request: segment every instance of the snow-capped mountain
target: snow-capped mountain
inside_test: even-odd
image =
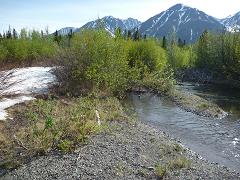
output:
[[[236,30],[237,31],[239,31],[240,29],[240,12],[236,13],[236,14],[232,16],[227,16],[229,17],[220,20],[221,23],[226,27],[227,31],[228,31],[232,32]]]
[[[93,29],[99,27],[97,26],[102,26],[108,31],[112,34],[114,34],[115,30],[119,27],[123,30],[129,30],[133,29],[141,24],[141,22],[136,19],[130,18],[124,20],[117,18],[112,17],[114,16],[107,16],[100,19],[93,21],[89,22],[80,28],[81,29]]]
[[[223,25],[215,18],[206,14],[198,9],[189,7],[181,4],[177,4],[166,10],[142,23],[140,26],[140,32],[149,36],[157,37],[161,37],[170,35],[171,33],[175,32],[178,37],[187,42],[193,42],[197,40],[204,30],[215,31],[219,31],[223,30]]]
[[[58,29],[58,34],[61,35],[68,35],[72,29],[72,32],[74,32],[78,29],[77,28],[71,27],[66,27],[64,28],[63,28],[59,30]]]

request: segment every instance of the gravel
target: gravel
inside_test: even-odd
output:
[[[88,144],[82,147],[80,147],[74,152],[67,154],[53,153],[39,158],[29,163],[24,165],[0,178],[5,180],[56,179],[155,179],[159,178],[155,174],[155,167],[159,164],[163,165],[168,163],[171,160],[177,157],[185,157],[190,159],[191,163],[190,167],[176,168],[168,171],[163,178],[166,179],[180,179],[184,180],[191,179],[232,179],[230,180],[240,179],[240,175],[226,168],[206,161],[198,158],[199,156],[193,153],[189,150],[182,147],[178,150],[173,150],[176,145],[180,146],[176,141],[170,138],[163,132],[151,126],[138,121],[130,123],[116,121],[110,122],[105,131],[97,135],[91,137]]]

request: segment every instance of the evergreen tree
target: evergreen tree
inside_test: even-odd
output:
[[[9,29],[6,34],[6,38],[9,39],[13,38],[12,37],[11,30],[11,28],[9,24]]]
[[[58,42],[58,31],[56,30],[54,34],[54,41]]]
[[[124,39],[127,39],[128,37],[128,33],[126,29],[124,31],[123,37],[124,35]]]
[[[134,34],[133,36],[133,40],[138,41],[140,40],[140,33],[138,29],[137,29]]]
[[[44,38],[44,33],[42,29],[41,32],[41,38]]]
[[[71,28],[70,31],[68,34],[68,45],[70,48],[71,44],[71,40],[73,36],[73,30]]]
[[[146,40],[147,39],[147,35],[145,33],[143,39]]]
[[[54,34],[54,41],[56,41],[59,45],[61,41],[61,35],[59,35],[57,29],[56,32]]]
[[[127,33],[127,38],[130,39],[132,38],[132,33],[129,29]]]
[[[181,38],[178,38],[178,45],[179,47],[183,47],[183,42]]]
[[[49,30],[47,25],[45,29],[46,36],[50,35],[49,34]]]
[[[162,47],[163,49],[167,49],[167,41],[165,36],[164,35],[162,42]]]
[[[15,29],[13,29],[13,38],[16,39],[17,39],[17,33]]]

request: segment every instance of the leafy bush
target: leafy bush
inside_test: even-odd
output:
[[[0,62],[15,62],[13,63],[32,62],[38,60],[43,60],[49,58],[54,58],[55,55],[57,50],[57,46],[53,41],[46,39],[39,38],[37,39],[5,39],[1,41],[0,42],[0,50],[1,54],[0,57]]]
[[[130,43],[130,47],[129,49],[128,56],[129,66],[132,68],[136,67],[134,68],[140,69],[142,74],[146,73],[150,73],[155,71],[159,71],[163,70],[167,62],[166,54],[164,50],[160,47],[157,44],[154,40],[148,40],[146,41],[138,41]]]
[[[177,45],[173,45],[168,48],[168,61],[172,68],[176,70],[176,69],[187,68],[193,65],[193,60],[194,62],[195,57],[191,47],[178,47]]]
[[[100,90],[105,92],[109,94],[120,96],[125,92],[128,87],[128,85],[132,78],[134,73],[128,68],[127,59],[127,53],[125,41],[121,40],[113,40],[107,32],[103,31],[84,31],[79,34],[76,34],[72,40],[72,46],[67,53],[67,57],[60,59],[65,59],[63,63],[65,75],[64,80],[69,87],[75,87],[75,92],[79,90],[87,89],[87,92],[96,91]]]
[[[151,76],[158,78],[161,76],[161,81],[164,81],[164,75],[160,75],[166,69],[167,60],[165,51],[152,40],[139,41],[135,42],[131,40],[125,40],[121,38],[113,38],[106,32],[101,30],[95,31],[86,30],[74,35],[71,45],[71,48],[66,50],[61,57],[61,65],[64,69],[60,68],[58,73],[60,81],[64,83],[61,86],[66,88],[66,90],[75,95],[86,94],[90,92],[104,93],[106,95],[112,95],[120,97],[125,95],[126,90],[131,89],[131,86],[136,85],[142,85],[141,81],[148,75],[152,73],[159,74],[159,76]]]
[[[4,62],[7,58],[8,52],[7,48],[0,44],[0,63]]]

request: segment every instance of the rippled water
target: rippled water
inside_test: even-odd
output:
[[[183,144],[199,154],[204,158],[205,158],[212,162],[216,162],[239,172],[240,172],[240,122],[238,113],[232,114],[224,119],[218,120],[201,117],[185,111],[175,106],[173,103],[166,99],[152,94],[144,94],[139,97],[137,94],[129,94],[129,100],[133,105],[140,119],[152,124],[176,138],[180,140]],[[188,90],[196,93],[205,94],[209,94],[208,91],[197,87],[196,88],[187,85]],[[221,95],[216,95],[210,93],[210,95],[215,97],[214,101],[217,100],[222,99]],[[184,85],[181,89],[186,90]],[[225,99],[229,99],[225,95]]]

